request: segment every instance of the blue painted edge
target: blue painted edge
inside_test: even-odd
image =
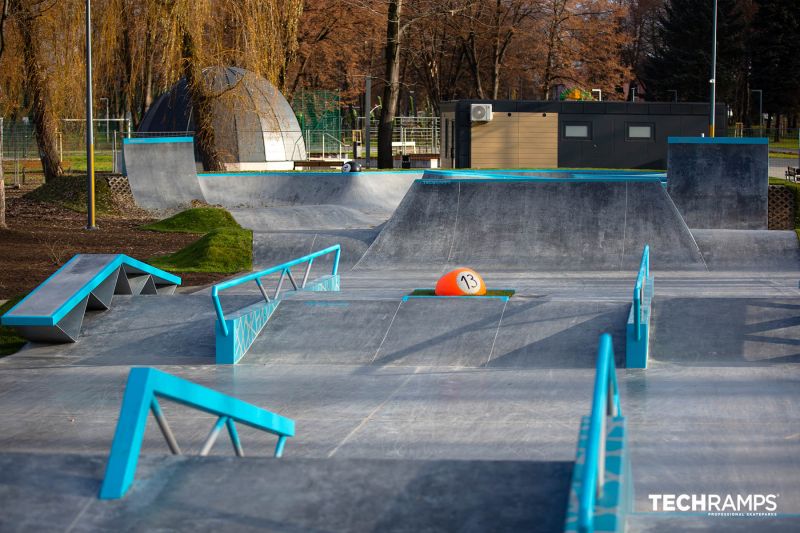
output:
[[[586,169],[567,167],[562,168],[544,168],[522,169],[424,169],[424,174],[445,175],[451,175],[456,176],[465,174],[510,175],[529,173],[578,173],[600,175],[643,175],[662,174],[661,170],[651,169],[636,170],[634,169]]]
[[[506,296],[493,296],[451,296],[421,295],[417,296],[411,295],[407,295],[402,297],[402,301],[405,302],[411,299],[440,299],[444,300],[461,299],[480,300],[491,299],[495,299],[507,302],[510,297]]]
[[[645,183],[661,183],[663,178],[650,175],[646,176],[601,176],[595,177],[585,176],[569,178],[544,178],[525,176],[521,177],[501,176],[482,176],[474,178],[465,177],[461,178],[435,179],[437,178],[420,178],[415,181],[425,185],[443,185],[453,183],[494,183],[498,182],[535,183],[634,183],[638,182]]]
[[[123,138],[123,144],[154,144],[177,143],[193,143],[193,137],[181,136],[183,137],[153,137],[131,138]]]
[[[719,144],[742,145],[767,145],[769,142],[768,138],[758,137],[760,138],[750,138],[742,137],[738,138],[734,137],[668,137],[668,144]]]
[[[123,265],[127,265],[142,271],[147,274],[161,278],[172,284],[180,285],[182,281],[179,277],[154,267],[123,254],[119,254],[90,279],[77,291],[50,315],[11,315],[15,310],[34,294],[51,282],[65,268],[84,254],[76,254],[66,263],[18,303],[0,319],[3,325],[12,326],[54,326],[79,303],[85,298],[115,270]]]

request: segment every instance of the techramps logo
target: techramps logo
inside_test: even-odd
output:
[[[704,513],[713,517],[777,517],[779,494],[649,494],[648,498],[654,512],[671,512]]]

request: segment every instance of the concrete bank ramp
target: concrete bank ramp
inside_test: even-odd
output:
[[[125,169],[136,204],[146,209],[174,209],[186,207],[194,200],[203,200],[204,196],[197,179],[197,170],[194,160],[194,143],[191,137],[165,137],[159,138],[123,139],[122,149],[125,160]]]
[[[438,270],[461,265],[494,270],[561,271],[600,270],[637,270],[644,244],[650,244],[653,269],[706,270],[703,259],[690,231],[657,178],[625,178],[613,180],[475,180],[419,180],[415,182],[395,213],[355,268],[367,270],[385,268]]]
[[[0,530],[150,531],[155,530],[208,531],[385,531],[398,532],[445,531],[479,532],[492,531],[519,531],[562,532],[573,466],[571,462],[332,459],[256,458],[142,456],[133,487],[123,500],[97,500],[97,495],[105,466],[106,456],[13,454],[0,454],[4,507],[0,520]]]
[[[378,233],[377,229],[352,229],[348,230],[268,232],[254,232],[253,237],[254,270],[264,269],[336,244],[341,244],[340,271],[349,270],[363,255]],[[312,272],[318,274],[330,273],[333,259],[333,255],[328,255],[315,259]]]
[[[691,229],[709,270],[748,271],[800,271],[800,244],[796,233],[791,231],[702,229]]]
[[[630,302],[554,301],[515,297],[508,301],[502,299],[424,298],[369,300],[328,299],[322,300],[287,300],[282,302],[243,360],[243,364],[283,363],[294,364],[353,364],[377,366],[425,366],[527,368],[594,368],[596,360],[596,340],[602,332],[613,333],[619,367],[624,365],[624,332]]]
[[[223,205],[229,208],[254,208],[278,206],[317,205],[338,205],[366,212],[382,212],[390,214],[396,208],[415,179],[422,177],[422,172],[370,172],[348,173],[333,172],[241,173],[199,174],[199,182],[208,203]]]

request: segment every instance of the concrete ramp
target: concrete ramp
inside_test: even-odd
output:
[[[601,333],[611,333],[616,347],[617,365],[624,368],[625,325],[630,302],[554,301],[542,298],[482,299],[421,297],[404,300],[348,299],[286,300],[281,303],[243,361],[248,364],[335,364],[384,366],[532,368],[594,368],[596,361],[596,340]]]
[[[137,205],[146,209],[174,209],[188,206],[192,200],[203,200],[204,196],[197,179],[193,140],[191,137],[176,137],[172,138],[123,138],[123,147],[125,166],[130,187]]]
[[[794,231],[701,229],[691,229],[709,270],[746,271],[800,271],[800,244]]]
[[[382,532],[459,531],[465,532],[516,531],[558,532],[563,530],[573,463],[553,461],[484,461],[337,459],[296,459],[142,456],[135,484],[123,500],[97,500],[97,493],[104,468],[105,456],[5,454],[0,454],[4,507],[0,525],[2,531],[25,530],[128,531],[176,530],[187,531],[369,531]],[[31,512],[31,502],[36,502],[36,512]]]
[[[341,244],[341,253],[339,267],[342,271],[349,270],[363,255],[378,233],[376,229],[349,230],[278,232],[254,232],[253,237],[254,270],[264,269],[336,244]],[[315,259],[312,272],[330,272],[332,265],[333,257],[329,255]]]
[[[256,208],[276,206],[319,205],[339,205],[367,212],[382,212],[390,214],[396,208],[415,179],[422,177],[422,172],[367,172],[351,173],[329,172],[289,172],[285,173],[237,173],[201,174],[198,178],[207,202],[231,208]]]
[[[381,233],[355,268],[360,269],[398,268],[435,270],[464,265],[480,269],[542,271],[637,270],[644,244],[650,244],[654,269],[706,270],[703,259],[690,231],[657,178],[620,178],[606,180],[554,179],[498,180],[417,180]]]

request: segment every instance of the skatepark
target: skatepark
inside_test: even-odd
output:
[[[253,235],[254,273],[190,291],[180,286],[181,279],[125,256],[77,256],[2,319],[37,340],[0,362],[2,495],[5,511],[0,518],[0,531],[168,530],[369,531],[796,531],[800,526],[800,470],[797,395],[800,331],[800,247],[795,232],[766,229],[767,145],[675,139],[667,173],[569,170],[516,171],[410,171],[338,173],[196,173],[191,139],[132,142],[124,147],[129,181],[136,202],[149,209],[174,210],[196,199],[227,208]],[[490,288],[514,291],[512,296],[436,297],[414,295],[457,266],[475,268]],[[653,508],[653,495],[771,495],[775,508],[713,509]],[[273,415],[268,424],[252,413],[252,405]]]

